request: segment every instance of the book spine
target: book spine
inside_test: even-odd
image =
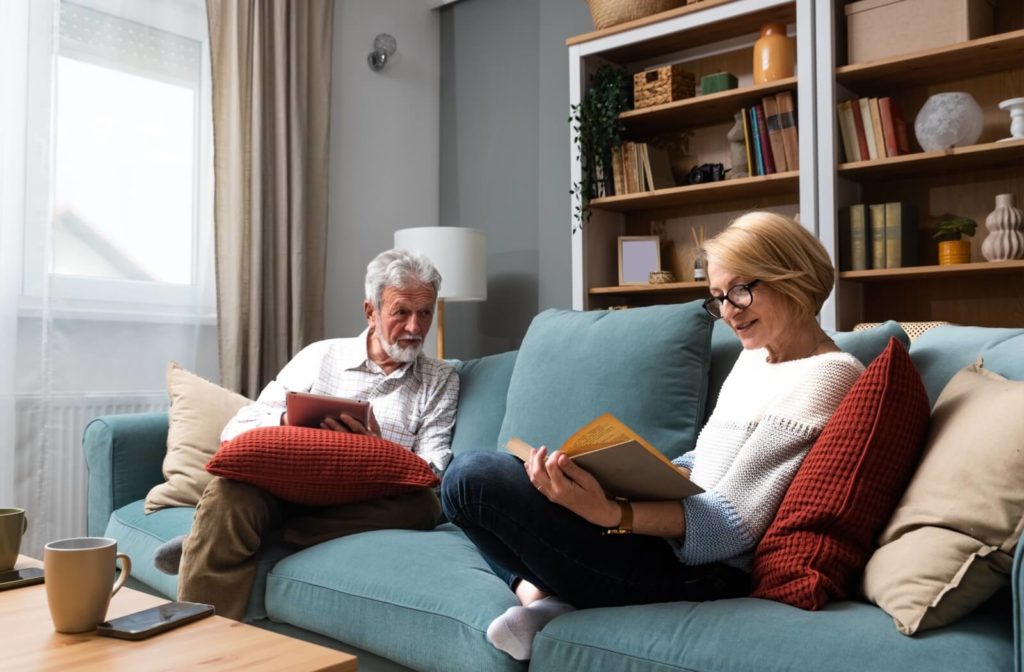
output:
[[[885,146],[879,106],[879,102],[878,98],[871,97],[869,101],[870,112],[875,139],[875,143],[878,153],[878,158],[886,158],[888,155],[886,151]]]
[[[752,138],[748,114],[746,109],[742,109],[741,113],[744,136],[745,151],[748,170],[748,175],[753,176],[757,175],[756,170],[756,165],[754,159]]]
[[[786,155],[777,100],[774,96],[765,96],[762,101],[765,117],[773,158],[777,172],[785,172],[789,170]]]
[[[639,143],[639,149],[643,170],[643,174],[645,183],[645,187],[644,191],[651,191],[655,189],[653,175],[649,158],[648,143]]]
[[[765,175],[765,168],[764,159],[761,150],[759,133],[755,108],[752,107],[748,109],[748,113],[750,120],[752,139],[752,144],[756,168],[756,175],[760,176]]]
[[[886,268],[886,250],[885,235],[886,231],[885,222],[885,204],[870,204],[868,208],[869,221],[871,238],[871,267],[875,269],[882,269]]]
[[[799,170],[799,156],[798,131],[794,99],[791,91],[784,91],[776,94],[779,118],[779,123],[782,135],[787,170],[792,171]]]
[[[868,270],[868,255],[867,251],[868,239],[867,217],[865,204],[850,205],[850,237],[851,271]]]
[[[870,99],[861,97],[858,101],[865,137],[868,149],[868,156],[871,160],[875,160],[879,158],[877,146],[875,144],[875,138],[870,109]]]
[[[613,183],[615,195],[621,195],[625,193],[624,176],[623,168],[622,147],[613,147],[611,153],[612,161]]]
[[[859,100],[855,100],[851,102],[851,113],[857,138],[859,155],[859,160],[866,161],[871,158],[866,138],[864,123],[859,102]]]
[[[900,154],[908,154],[911,152],[907,126],[900,107],[896,101],[891,101],[891,110],[893,118],[893,124],[897,140],[897,144]]]
[[[771,147],[764,109],[760,103],[756,103],[753,107],[757,118],[759,142],[765,167],[764,175],[773,174],[777,172]]]
[[[899,147],[898,147],[891,106],[891,98],[888,97],[878,98],[879,114],[883,133],[883,137],[887,156],[894,157],[900,154]]]
[[[856,134],[853,121],[851,103],[850,101],[845,101],[837,104],[837,114],[840,131],[846,162],[854,162],[859,161],[859,149],[857,143]]]
[[[902,202],[891,202],[885,204],[885,212],[886,268],[897,268],[917,265],[917,233],[918,229],[916,213],[916,209],[913,204]]]

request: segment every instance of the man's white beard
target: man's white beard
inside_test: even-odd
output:
[[[420,338],[416,345],[404,348],[397,343],[392,344],[387,342],[382,330],[377,329],[376,333],[379,343],[389,357],[394,361],[404,363],[412,362],[419,356],[422,350],[422,338]]]

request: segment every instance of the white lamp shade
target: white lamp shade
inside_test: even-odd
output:
[[[420,252],[430,259],[443,277],[438,298],[448,301],[481,301],[487,299],[486,256],[486,237],[483,230],[459,227],[418,227],[395,231],[394,248]]]

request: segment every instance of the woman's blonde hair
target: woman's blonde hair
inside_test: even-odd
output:
[[[700,251],[707,260],[737,275],[769,283],[773,289],[791,301],[802,314],[817,315],[832,289],[835,275],[834,268],[824,247],[817,238],[789,217],[765,211],[753,211],[736,218],[726,229],[703,244]]]

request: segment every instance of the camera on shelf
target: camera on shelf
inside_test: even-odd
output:
[[[687,176],[686,183],[689,185],[699,184],[725,180],[725,171],[723,163],[707,163],[693,167]]]

